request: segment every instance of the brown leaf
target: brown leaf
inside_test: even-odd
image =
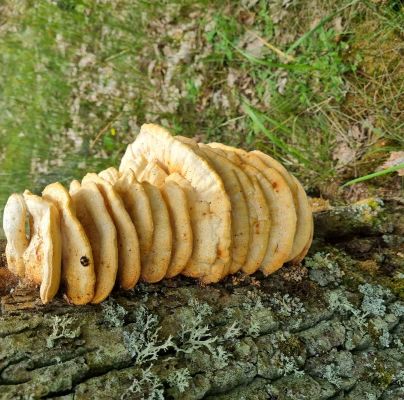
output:
[[[404,163],[404,151],[398,151],[394,152],[391,152],[389,158],[386,162],[381,165],[380,170],[396,166],[400,164]],[[397,172],[399,176],[404,176],[404,167],[403,169],[399,169]]]

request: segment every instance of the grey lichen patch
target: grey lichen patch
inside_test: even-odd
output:
[[[41,323],[42,319],[40,316],[34,315],[27,317],[22,317],[17,315],[15,318],[11,319],[0,318],[0,339],[10,335],[34,329],[38,327]]]
[[[207,400],[230,400],[239,399],[270,400],[276,400],[277,397],[273,396],[269,394],[268,383],[267,379],[260,378],[258,377],[242,386],[238,386],[229,392],[224,394],[217,394],[207,397]]]
[[[349,392],[345,398],[349,400],[354,400],[362,398],[368,400],[374,400],[379,399],[383,391],[379,388],[378,387],[367,382],[361,382],[357,385]]]
[[[392,294],[389,290],[379,285],[364,284],[359,286],[359,291],[363,294],[363,298],[361,307],[364,312],[370,315],[377,316],[384,316],[386,309],[386,299],[391,299]]]
[[[83,382],[78,384],[75,389],[74,398],[77,400],[85,400],[91,398],[96,392],[100,398],[105,399],[110,398],[115,399],[119,399],[123,396],[125,396],[134,379],[138,379],[141,375],[141,370],[137,367],[130,367],[119,370],[113,370],[105,373],[99,376],[87,379]]]
[[[305,265],[309,270],[309,277],[316,282],[321,286],[326,286],[332,283],[340,283],[341,279],[345,273],[339,266],[335,260],[332,260],[329,253],[318,252],[311,257],[305,260]]]
[[[109,298],[108,300],[102,303],[103,317],[103,322],[109,327],[119,327],[124,325],[124,319],[127,313],[127,312],[122,306],[115,302],[113,298]]]
[[[332,397],[336,392],[335,388],[330,384],[325,381],[317,381],[308,375],[305,374],[301,375],[296,375],[284,377],[267,386],[267,389],[270,395],[275,396],[276,399],[281,400],[299,400],[303,399],[318,400],[326,399]]]
[[[286,331],[284,332],[280,331],[273,335],[269,335],[259,338],[257,343],[259,351],[258,354],[258,374],[268,379],[275,379],[286,375],[303,373],[301,369],[306,361],[307,356],[305,347],[298,337]]]
[[[52,330],[50,334],[47,338],[46,343],[47,347],[50,348],[54,347],[56,343],[63,341],[70,340],[74,339],[80,336],[81,333],[80,326],[74,318],[70,316],[54,316],[51,320],[51,324]]]
[[[322,354],[329,351],[333,348],[340,346],[344,344],[346,330],[342,323],[337,320],[330,321],[322,321],[316,326],[300,333],[299,336],[305,344],[307,350],[310,355]]]
[[[320,357],[314,357],[309,360],[306,367],[309,372],[313,377],[325,379],[336,387],[336,389],[340,389],[349,390],[355,384],[359,377],[355,364],[354,356],[348,351],[338,351],[334,348],[331,352]]]

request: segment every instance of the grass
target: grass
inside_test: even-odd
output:
[[[65,184],[87,172],[118,163],[124,149],[144,121],[155,121],[169,127],[176,133],[266,151],[278,158],[303,181],[310,192],[330,195],[329,185],[339,186],[350,179],[373,172],[388,156],[390,152],[404,148],[403,87],[404,83],[403,38],[404,17],[402,2],[393,0],[383,2],[314,0],[291,1],[286,7],[281,1],[268,2],[260,0],[252,7],[243,6],[237,1],[216,2],[204,0],[113,1],[66,0],[17,2],[5,0],[0,7],[0,209],[10,193],[28,188],[38,193],[46,183],[59,180]],[[375,179],[374,187],[385,182]]]
[[[398,165],[384,169],[384,170],[379,171],[351,180],[345,183],[343,186],[348,186],[361,182],[378,177],[382,176],[404,169],[404,163],[403,163],[398,164]]]

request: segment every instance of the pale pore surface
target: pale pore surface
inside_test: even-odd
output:
[[[206,161],[211,168],[217,173],[222,180],[225,188],[226,194],[229,195],[227,191],[226,187],[226,183],[223,178],[214,167],[211,161],[202,150],[194,139],[182,136],[176,136],[175,138],[183,143],[193,150],[196,155]],[[233,249],[233,233],[232,236],[232,245],[230,257],[228,262],[223,269],[222,275],[221,279],[228,275],[230,273],[230,269],[232,265]],[[189,185],[184,185],[184,190],[189,190]],[[206,215],[206,211],[202,211],[202,218]],[[195,230],[200,226],[200,222],[197,222]],[[233,232],[233,224],[231,227],[231,232]],[[232,208],[230,196],[229,196],[230,204]],[[199,208],[202,210],[202,207],[197,207]],[[233,270],[235,267],[233,264]],[[232,224],[232,218],[231,221]]]
[[[207,283],[220,280],[230,261],[231,235],[231,227],[230,202],[220,178],[204,159],[198,156],[191,148],[172,137],[166,130],[155,125],[148,124],[143,126],[135,142],[128,147],[120,166],[121,171],[129,168],[132,161],[142,156],[149,161],[156,159],[160,165],[169,175],[178,171],[190,184],[194,193],[186,193],[189,202],[191,197],[207,210],[203,221],[194,232],[194,246],[192,255],[186,269],[189,273]],[[197,223],[193,222],[193,229]]]
[[[139,173],[138,180],[141,182],[148,182],[153,185],[160,187],[164,185],[166,177],[168,176],[166,172],[160,166],[156,160],[151,160],[147,165],[143,171]]]
[[[265,178],[265,182],[260,180],[263,187],[270,213],[271,223],[267,252],[262,264],[262,270],[266,276],[281,268],[284,263],[289,260],[295,238],[297,218],[292,193],[287,183],[279,172],[272,168],[267,167],[256,155],[244,152],[238,154],[244,163],[253,167],[260,171]]]
[[[210,224],[206,217],[209,212],[209,206],[204,202],[197,202],[197,196],[193,188],[189,182],[184,177],[177,173],[174,173],[168,176],[167,181],[168,182],[172,181],[178,184],[183,190],[186,195],[192,230],[193,234],[193,253],[196,247],[201,248],[208,240],[208,235],[210,231]],[[206,278],[201,273],[200,269],[196,268],[188,263],[182,272],[183,275],[204,280]],[[226,269],[224,268],[221,271],[222,275]],[[221,280],[222,276],[216,279]]]
[[[140,276],[140,268],[141,270],[139,243],[135,227],[130,217],[125,208],[122,200],[113,188],[111,184],[104,180],[94,173],[89,173],[84,177],[82,182],[94,182],[97,186],[103,196],[105,203],[115,225],[117,233],[118,251],[118,280],[121,287],[126,290],[133,288],[136,284]]]
[[[309,239],[304,248],[302,252],[294,259],[290,261],[293,264],[298,264],[304,259],[308,252],[311,246],[313,238],[314,230],[314,221],[312,221],[311,226],[311,233]]]
[[[142,185],[149,199],[153,217],[154,225],[153,240],[151,250],[142,260],[142,265],[141,276],[143,280],[150,283],[154,283],[163,279],[166,274],[170,264],[172,249],[172,232],[170,222],[169,212],[159,189],[147,182],[143,182]]]
[[[247,258],[250,238],[249,220],[247,202],[242,188],[232,163],[226,158],[214,152],[208,146],[200,144],[201,152],[205,156],[222,179],[227,193],[231,201],[232,213],[232,260],[228,272],[232,274],[240,270],[245,263]]]
[[[297,196],[299,208],[299,214],[298,227],[299,231],[295,237],[292,253],[293,258],[289,258],[290,261],[295,264],[303,260],[309,249],[312,243],[314,227],[313,220],[312,210],[305,191],[303,187],[297,179],[292,175],[297,187]],[[295,252],[301,248],[303,242],[303,247],[298,255],[294,256]]]
[[[94,262],[90,243],[84,230],[77,218],[73,210],[71,198],[67,190],[58,182],[47,186],[42,193],[44,199],[53,203],[59,211],[62,242],[62,280],[64,283],[67,297],[73,304],[80,305],[89,303],[92,299],[94,295],[95,279]]]
[[[295,181],[292,176],[287,170],[280,162],[268,155],[258,150],[255,150],[248,153],[252,154],[261,159],[268,167],[273,168],[281,174],[283,178],[287,183],[292,193],[296,193],[297,189],[295,182]]]
[[[288,255],[284,262],[293,260],[301,254],[310,240],[311,232],[311,226],[312,212],[307,202],[298,199],[302,199],[304,190],[294,176],[288,173],[284,166],[269,156],[259,151],[253,151],[248,153],[243,150],[224,145],[220,143],[211,143],[210,145],[215,148],[232,150],[233,153],[245,158],[250,163],[257,166],[258,161],[264,164],[259,168],[264,173],[273,175],[273,169],[282,176],[283,180],[287,183],[292,195],[296,217],[296,224],[294,232],[293,243]],[[290,232],[293,226],[293,222],[290,215],[285,217],[284,222],[285,231]],[[268,274],[281,267],[280,261],[275,260],[274,265],[266,267]],[[279,211],[285,216],[285,212],[291,211],[292,206]],[[281,249],[280,256],[286,253],[286,249]],[[289,200],[284,198],[289,202]]]
[[[3,217],[3,227],[7,241],[6,250],[5,249],[8,267],[12,272],[21,278],[24,278],[25,270],[23,255],[28,245],[29,241],[26,234],[26,228],[27,210],[24,198],[21,194],[12,194],[5,205]]]
[[[266,252],[268,241],[268,225],[269,219],[267,216],[267,223],[263,220],[268,213],[268,207],[261,187],[254,176],[245,172],[241,167],[243,164],[239,156],[233,152],[215,147],[212,147],[212,151],[225,157],[231,162],[241,185],[247,203],[249,226],[249,241],[247,257],[242,269],[246,273],[254,273],[260,266]]]
[[[293,246],[287,261],[293,260],[301,254],[310,238],[311,230],[310,219],[312,219],[312,212],[308,202],[303,200],[304,197],[307,197],[304,190],[299,181],[284,168],[280,163],[269,156],[259,151],[254,151],[249,153],[252,154],[259,158],[268,167],[273,168],[279,172],[286,181],[290,189],[291,189],[295,205],[297,217],[297,223]]]
[[[108,297],[114,286],[116,279],[118,267],[118,257],[117,234],[116,229],[107,209],[103,198],[96,184],[92,182],[88,182],[82,185],[77,181],[73,181],[70,187],[70,192],[76,211],[76,215],[85,231],[90,243],[93,255],[96,278],[95,291],[92,303],[99,303]]]
[[[136,157],[131,158],[127,157],[128,150],[130,146],[131,145],[129,145],[125,153],[123,158],[122,158],[119,170],[121,173],[127,170],[132,170],[135,175],[136,179],[140,182],[139,178],[148,164],[148,160],[141,154],[137,154]],[[123,161],[125,166],[123,169]]]
[[[134,224],[138,235],[141,259],[143,259],[150,251],[152,246],[153,240],[154,225],[151,207],[149,199],[141,183],[138,182],[133,171],[130,169],[123,172],[119,179],[115,183],[114,188],[120,196],[130,217]]]
[[[25,279],[35,284],[40,285],[40,295],[41,301],[45,304],[49,302],[56,294],[60,286],[61,272],[61,245],[60,222],[58,210],[54,205],[38,196],[32,194],[28,191],[24,191],[24,197],[27,208],[32,220],[31,225],[31,238],[28,246],[25,251],[23,256],[25,267]]]
[[[175,181],[168,181],[161,187],[161,191],[169,212],[171,225],[173,236],[172,254],[170,263],[165,278],[171,278],[181,273],[184,269],[192,253],[193,243],[193,237],[191,223],[186,195],[180,186]]]
[[[116,168],[112,167],[110,167],[106,169],[97,174],[100,177],[111,184],[112,186],[119,178],[119,172]]]
[[[250,166],[244,165],[241,164],[243,170],[250,179],[254,187],[254,191],[253,195],[255,200],[253,203],[257,217],[255,224],[252,226],[253,230],[253,238],[250,244],[250,262],[245,264],[241,270],[249,275],[257,271],[261,266],[267,251],[270,227],[271,223],[268,205],[266,199],[265,194],[268,189],[265,180],[258,170]]]

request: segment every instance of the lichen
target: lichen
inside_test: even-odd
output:
[[[155,375],[152,371],[152,367],[150,366],[146,369],[142,370],[141,377],[139,378],[134,378],[131,384],[127,389],[121,396],[121,400],[133,399],[146,400],[164,400],[164,388],[162,383],[158,376]]]
[[[158,320],[157,316],[149,312],[144,306],[140,306],[135,313],[135,322],[129,325],[123,334],[126,347],[134,362],[139,365],[156,360],[160,353],[176,347],[171,336],[163,340],[159,338],[159,332],[161,328],[158,324]]]
[[[170,373],[167,379],[168,384],[172,387],[176,389],[181,393],[182,393],[189,387],[191,379],[192,379],[189,371],[188,368],[182,368],[173,371]]]
[[[385,297],[391,296],[391,292],[387,289],[379,285],[363,284],[358,287],[359,291],[364,295],[361,307],[364,312],[370,315],[379,316],[384,316],[386,311]]]
[[[112,297],[106,301],[102,303],[103,321],[107,327],[119,327],[124,325],[124,319],[127,314],[127,312],[122,306],[115,302]]]
[[[51,318],[52,330],[51,334],[46,338],[46,344],[48,348],[53,348],[55,345],[55,343],[63,339],[71,340],[80,336],[81,331],[80,326],[73,327],[76,323],[75,318],[68,316],[55,316]]]
[[[335,260],[331,259],[331,255],[329,253],[317,252],[312,257],[305,259],[305,265],[309,270],[309,277],[316,282],[321,286],[326,286],[332,283],[340,283],[341,279],[345,274],[343,270],[338,265]]]

